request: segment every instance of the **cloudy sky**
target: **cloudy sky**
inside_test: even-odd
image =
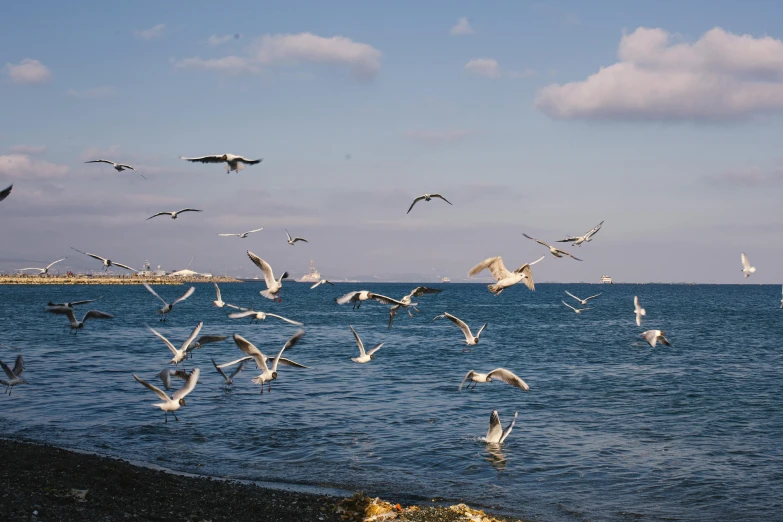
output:
[[[445,2],[222,2],[83,2],[78,9],[64,2],[15,2],[4,6],[0,29],[0,185],[15,184],[11,196],[0,204],[0,271],[70,256],[62,265],[85,271],[98,264],[70,250],[71,245],[139,268],[145,259],[171,270],[185,267],[194,255],[193,270],[246,275],[258,273],[244,253],[248,249],[296,276],[306,271],[311,258],[326,277],[422,280],[447,275],[459,282],[471,266],[489,256],[502,255],[510,268],[535,259],[545,251],[521,233],[550,241],[585,232],[603,219],[606,225],[590,244],[572,249],[584,262],[549,257],[534,268],[537,281],[596,281],[604,273],[618,281],[741,282],[740,252],[745,251],[758,269],[752,282],[783,282],[782,206],[783,170],[783,21],[779,1],[606,1],[567,1]],[[189,164],[178,158],[228,152],[265,160],[260,164],[227,176],[222,165]],[[404,214],[414,196],[427,192],[442,192],[455,206],[435,200]],[[100,157],[131,164],[148,179],[103,165],[82,163]],[[144,220],[155,212],[185,207],[204,209],[203,213]],[[240,232],[262,226],[266,229],[244,240],[218,237],[218,232]],[[309,244],[286,245],[284,228],[309,239]]]

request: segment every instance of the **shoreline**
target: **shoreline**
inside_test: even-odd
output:
[[[187,283],[239,283],[243,281],[231,277],[221,276],[206,277],[196,276],[187,276],[145,277],[133,275],[121,276],[90,276],[86,275],[54,276],[23,275],[0,275],[0,285],[141,285],[144,281],[151,285],[181,285]]]

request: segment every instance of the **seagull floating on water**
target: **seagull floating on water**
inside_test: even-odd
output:
[[[246,308],[237,307],[233,305],[227,305],[242,311],[228,314],[228,317],[234,319],[249,317],[253,317],[251,324],[254,322],[263,321],[268,317],[273,317],[298,326],[302,326],[303,323],[288,319],[277,314],[261,312]]]
[[[111,314],[95,310],[87,311],[81,320],[82,321],[77,321],[75,314],[74,309],[66,306],[53,306],[46,308],[46,312],[62,315],[66,315],[69,321],[70,330],[69,333],[77,334],[79,329],[83,328],[86,321],[91,318],[96,319],[112,319],[115,317]]]
[[[235,236],[236,236],[243,239],[247,237],[249,234],[263,230],[263,227],[260,228],[241,233],[238,234],[234,233],[219,233],[218,236],[228,237]]]
[[[636,321],[637,326],[641,326],[642,319],[641,321],[642,316],[646,316],[646,310],[640,306],[638,296],[634,296],[634,304],[635,310],[634,310]]]
[[[169,304],[159,296],[151,286],[145,281],[143,284],[145,288],[162,302],[164,306],[157,312],[162,315],[160,321],[163,322],[167,321],[167,316],[172,310],[175,305],[191,296],[195,291],[195,287],[191,287],[179,298]]]
[[[667,346],[671,346],[670,342],[664,337],[665,332],[661,330],[649,330],[642,333],[641,335],[648,343],[651,347],[655,347],[658,341]]]
[[[519,412],[515,412],[513,419],[509,425],[504,430],[502,427],[497,410],[493,410],[490,416],[489,427],[486,437],[479,439],[483,442],[490,444],[503,444],[504,442],[511,432],[515,424]]]
[[[111,164],[116,171],[121,172],[124,170],[131,170],[135,172],[143,178],[148,179],[141,174],[142,173],[136,172],[135,168],[131,166],[126,164],[122,164],[103,159],[93,160],[84,162],[87,163],[104,163]]]
[[[293,237],[289,234],[287,230],[285,230],[287,235],[287,242],[289,245],[293,245],[298,241],[308,242],[305,238],[299,237]]]
[[[278,301],[282,301],[278,295],[282,287],[282,280],[288,277],[288,273],[284,272],[279,279],[275,279],[273,271],[270,265],[265,261],[250,251],[247,251],[247,255],[256,266],[262,271],[267,289],[259,292],[262,296],[268,299]]]
[[[533,262],[521,266],[512,273],[505,266],[501,256],[486,259],[472,268],[467,274],[472,277],[486,269],[488,269],[498,283],[488,285],[488,289],[497,296],[501,294],[503,290],[522,281],[531,291],[535,291],[535,287],[530,267],[544,259],[544,256]]]
[[[597,297],[601,295],[601,293],[588,297],[584,299],[581,299],[567,291],[565,291],[566,294],[570,296],[576,300],[582,305],[587,305],[588,301]]]
[[[53,262],[43,268],[31,267],[28,268],[16,269],[20,271],[34,270],[38,270],[40,273],[40,275],[48,274],[50,268],[55,264],[67,259],[67,257],[66,257]]]
[[[387,305],[398,305],[403,306],[403,303],[392,298],[364,290],[360,291],[350,292],[340,297],[335,298],[335,302],[340,305],[345,304],[349,302],[353,303],[353,309],[358,309],[363,301],[372,300],[378,301],[379,303]]]
[[[334,283],[326,279],[321,279],[321,280],[317,282],[310,287],[312,289],[314,289],[320,285],[324,284],[328,284],[332,286],[334,286]]]
[[[189,212],[202,212],[202,210],[195,209],[191,208],[185,208],[177,211],[167,212],[160,212],[146,219],[149,220],[159,216],[165,215],[169,215],[173,219],[177,219],[177,217],[180,213]]]
[[[483,331],[487,327],[488,323],[484,323],[475,336],[474,336],[466,323],[458,318],[444,311],[444,314],[437,316],[432,320],[434,321],[441,318],[446,318],[458,326],[465,336],[465,343],[469,346],[474,346],[478,344],[480,336]],[[472,349],[465,348],[462,352],[468,351],[472,351]]]
[[[135,269],[123,264],[115,262],[109,259],[93,254],[81,251],[72,247],[70,247],[74,250],[78,252],[98,260],[102,262],[104,266],[104,271],[108,271],[109,267],[113,266],[117,266],[131,271],[135,271]]]
[[[228,175],[231,171],[240,172],[243,168],[242,164],[249,165],[254,165],[260,163],[263,159],[252,160],[239,156],[231,154],[224,154],[220,155],[211,155],[191,158],[181,157],[179,158],[190,162],[213,163],[226,163],[226,170]]]
[[[10,194],[12,190],[13,186],[13,184],[11,184],[0,192],[0,201],[2,201],[7,198]]]
[[[147,327],[150,331],[165,343],[172,353],[174,357],[168,362],[174,364],[178,367],[179,362],[183,362],[188,352],[189,347],[199,333],[203,325],[203,322],[199,322],[185,342],[178,349],[164,336],[152,328],[148,326]]]
[[[261,393],[263,393],[263,386],[266,381],[269,387],[268,391],[271,392],[271,381],[276,380],[278,375],[277,368],[279,364],[303,368],[307,367],[289,360],[283,361],[282,356],[283,352],[295,345],[304,334],[304,331],[300,330],[291,337],[273,360],[271,371],[267,364],[268,359],[260,350],[247,340],[238,334],[234,334],[234,340],[237,345],[247,356],[240,359],[216,366],[220,369],[251,359],[255,361],[257,365],[262,371],[260,375],[254,378],[251,382],[261,385]]]
[[[476,372],[474,370],[470,370],[465,376],[458,389],[460,391],[467,380],[471,381],[474,389],[478,383],[483,383],[492,382],[493,378],[494,377],[506,383],[525,391],[529,391],[529,386],[520,378],[510,371],[503,368],[498,368],[485,374]],[[470,390],[470,382],[468,388]]]
[[[10,396],[12,392],[13,387],[20,384],[29,384],[21,375],[24,370],[24,364],[22,355],[18,355],[12,370],[8,365],[1,361],[0,362],[0,366],[6,375],[8,379],[0,379],[0,384],[7,387],[5,392]]]
[[[164,391],[133,374],[134,379],[135,379],[147,388],[154,392],[164,402],[151,405],[157,407],[164,411],[166,415],[164,423],[167,423],[167,416],[170,411],[174,417],[176,421],[179,421],[174,411],[178,411],[181,407],[186,405],[185,398],[195,387],[200,374],[199,368],[194,368],[186,380],[185,384],[170,397]]]
[[[582,260],[565,251],[552,246],[545,242],[532,237],[527,235],[523,233],[523,236],[536,242],[542,245],[547,247],[552,255],[558,258],[562,258],[564,256],[568,256],[578,261],[582,261]]]
[[[750,263],[747,257],[744,252],[741,255],[741,260],[743,267],[744,278],[748,277],[756,271],[756,268],[750,265]]]
[[[604,222],[602,221],[583,236],[571,236],[563,240],[559,240],[556,242],[571,242],[573,246],[580,246],[584,242],[591,242],[592,236],[596,234],[601,228]]]
[[[571,309],[577,314],[579,314],[584,311],[592,309],[590,308],[582,308],[578,309],[572,306],[564,301],[561,301],[562,303]]]
[[[429,202],[433,198],[439,198],[451,205],[452,205],[445,197],[440,194],[434,193],[432,194],[425,194],[414,199],[406,214],[409,214],[412,209],[416,203],[422,200]]]
[[[375,358],[374,354],[382,347],[384,343],[381,343],[377,345],[372,349],[366,352],[363,343],[354,328],[350,324],[349,326],[354,336],[358,346],[360,354],[359,357],[352,357],[351,360],[357,363],[367,363],[371,360]]]

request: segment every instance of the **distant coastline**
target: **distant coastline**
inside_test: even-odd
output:
[[[103,276],[91,275],[68,275],[46,276],[19,274],[0,275],[0,285],[139,285],[145,282],[152,285],[179,285],[187,283],[239,283],[243,281],[231,277],[219,276],[210,277],[198,276],[162,276],[148,277],[131,274],[122,276],[116,275]]]

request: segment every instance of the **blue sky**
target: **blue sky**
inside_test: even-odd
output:
[[[620,281],[742,282],[738,253],[744,250],[759,270],[750,281],[772,283],[783,280],[779,234],[783,220],[778,201],[783,175],[780,141],[783,100],[783,19],[777,2],[562,2],[438,2],[422,3],[318,2],[137,2],[127,5],[82,2],[78,8],[58,2],[5,5],[0,29],[0,185],[14,184],[14,193],[0,205],[2,218],[0,268],[7,272],[25,261],[47,262],[69,254],[67,265],[84,271],[96,265],[70,250],[72,246],[140,267],[145,258],[168,269],[183,268],[195,254],[195,270],[252,275],[256,272],[243,252],[248,249],[293,274],[305,272],[311,257],[325,276],[423,280],[435,273],[460,281],[470,267],[488,256],[502,255],[510,267],[538,258],[543,248],[521,237],[522,231],[550,242],[566,234],[583,233],[603,219],[606,225],[592,243],[572,250],[585,261],[547,259],[533,270],[538,281],[595,281],[605,272]],[[192,165],[177,158],[227,152],[265,159],[261,164],[228,176],[220,165]],[[149,179],[82,162],[99,157],[133,164]],[[404,214],[413,196],[441,191],[455,206],[432,202]],[[204,213],[144,221],[154,213],[188,206],[205,209]],[[261,226],[266,230],[245,240],[217,237],[217,232],[239,232]],[[311,240],[309,244],[286,245],[284,227]]]

